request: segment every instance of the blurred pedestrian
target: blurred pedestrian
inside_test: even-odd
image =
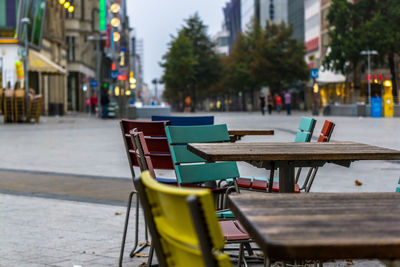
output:
[[[96,107],[98,103],[98,99],[95,93],[93,93],[90,99],[91,109],[91,113],[95,114],[96,112]]]
[[[90,98],[88,98],[85,100],[86,106],[86,113],[89,113],[90,112],[90,108],[91,102]]]
[[[282,98],[276,93],[275,93],[274,97],[276,108],[278,112],[279,113],[280,113],[282,105]]]
[[[185,99],[185,107],[184,112],[190,112],[191,110],[191,100],[190,96],[187,96]]]
[[[267,106],[269,115],[271,115],[273,106],[273,99],[271,93],[268,93],[267,98]]]
[[[287,114],[287,115],[291,115],[291,95],[288,90],[284,95],[285,106]]]
[[[262,115],[265,115],[265,106],[266,102],[265,101],[265,97],[263,93],[260,93],[259,99],[261,110]]]
[[[109,101],[110,103],[108,92],[103,92],[101,96],[100,103],[101,101],[102,109],[102,118],[108,118],[108,111]]]

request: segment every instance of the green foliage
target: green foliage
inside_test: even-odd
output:
[[[205,97],[212,86],[219,80],[220,74],[220,59],[213,50],[214,45],[207,33],[207,26],[205,26],[199,16],[196,14],[185,21],[187,23],[179,30],[177,38],[173,38],[168,52],[164,57],[164,61],[161,65],[164,69],[164,74],[163,79],[166,83],[164,97],[174,102],[181,101],[187,96],[191,97],[194,109],[197,101]],[[184,51],[177,51],[182,49]]]
[[[356,78],[359,71],[357,69],[360,63],[366,61],[366,57],[359,55],[362,50],[377,50],[379,55],[372,58],[375,61],[379,61],[382,65],[387,57],[393,77],[396,75],[394,67],[394,54],[399,55],[400,49],[400,31],[397,29],[400,22],[400,1],[396,0],[359,0],[354,3],[344,0],[333,0],[329,12],[328,19],[330,24],[329,35],[331,40],[329,45],[330,51],[324,61],[324,66],[329,69],[342,72],[344,74],[353,71]],[[355,83],[360,82],[355,78]]]
[[[194,83],[195,77],[195,67],[199,64],[193,50],[193,46],[189,38],[182,33],[180,33],[170,44],[170,48],[168,52],[164,57],[165,62],[161,64],[165,71],[163,76],[163,80],[165,84],[164,97],[174,102],[180,101],[180,100],[190,93],[190,86]]]
[[[256,40],[253,58],[250,66],[250,70],[254,78],[259,84],[270,87],[271,91],[279,92],[291,83],[301,80],[301,81],[308,80],[308,67],[304,61],[305,51],[305,46],[296,39],[291,36],[293,32],[292,27],[287,27],[284,22],[278,25],[267,22],[266,26],[260,38]]]

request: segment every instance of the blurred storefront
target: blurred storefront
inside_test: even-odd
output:
[[[30,21],[27,27],[27,37],[29,45],[28,62],[29,78],[29,87],[35,90],[36,93],[43,95],[43,113],[51,115],[63,115],[66,107],[66,61],[64,17],[64,8],[55,0],[0,0],[0,61],[2,61],[2,68],[0,68],[0,87],[5,88],[13,88],[18,80],[23,86],[23,81],[17,79],[16,73],[15,62],[23,60],[23,54],[24,28],[20,22],[22,18],[28,17]]]

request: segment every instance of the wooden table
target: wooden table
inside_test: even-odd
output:
[[[400,193],[352,193],[302,194],[273,194],[254,192],[247,192],[239,194],[231,194],[228,198],[228,206],[264,252],[267,257],[279,260],[307,260],[350,259],[400,259]]]
[[[400,151],[374,146],[352,142],[308,143],[300,143],[259,142],[255,143],[226,143],[188,144],[188,150],[208,161],[245,161],[257,167],[268,169],[279,169],[279,182],[280,192],[294,192],[294,167],[319,167],[328,162],[344,166],[349,167],[352,161],[359,160],[400,160]]]
[[[248,135],[274,135],[274,130],[228,130],[228,132],[231,137],[231,141],[234,142],[240,140],[241,140],[242,137]]]

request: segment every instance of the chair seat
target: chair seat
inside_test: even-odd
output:
[[[237,183],[239,187],[246,188],[250,188],[252,183],[252,178],[237,178]]]
[[[235,218],[235,217],[231,211],[227,210],[220,210],[222,211],[217,211],[217,217],[220,218]]]
[[[221,227],[223,235],[226,241],[237,240],[244,240],[249,239],[249,236],[244,230],[240,229],[234,220],[228,220],[226,221],[219,221],[219,223]]]
[[[273,192],[279,192],[279,184],[278,182],[274,182],[273,185]],[[294,192],[296,193],[300,193],[300,189],[298,184],[295,184],[295,188]]]
[[[156,181],[164,184],[175,185],[177,184],[177,180],[174,178],[166,178],[156,177],[155,179]]]

